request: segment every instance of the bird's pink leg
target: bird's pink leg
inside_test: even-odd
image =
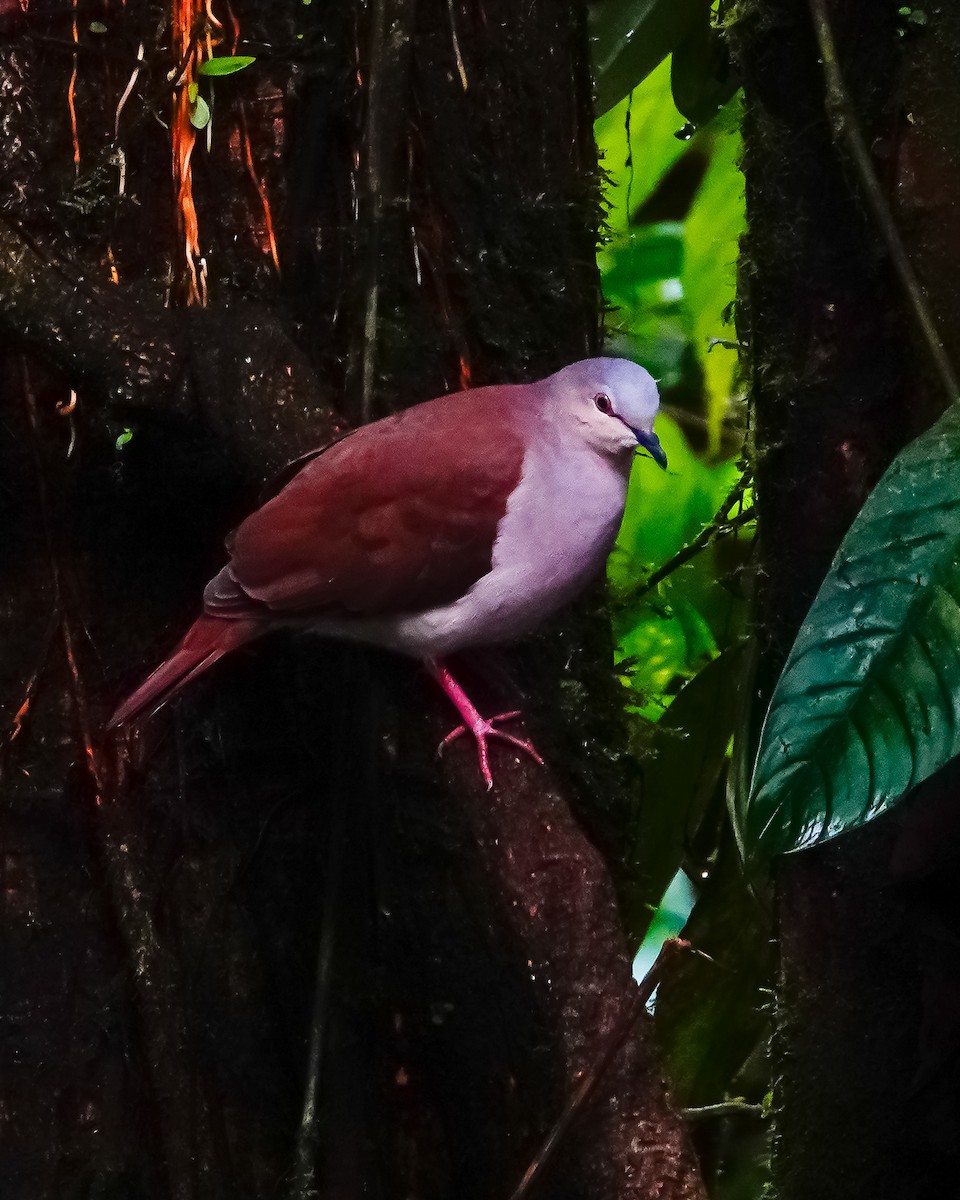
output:
[[[489,790],[493,785],[487,745],[488,738],[496,738],[511,744],[529,754],[538,764],[543,765],[543,761],[532,744],[527,740],[521,739],[495,728],[495,722],[510,720],[520,716],[519,711],[503,713],[488,719],[482,717],[445,665],[438,660],[428,659],[426,663],[427,668],[461,715],[464,722],[444,738],[437,751],[441,754],[447,745],[468,731],[473,735],[476,741],[481,772]]]

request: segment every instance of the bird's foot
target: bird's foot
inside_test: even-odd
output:
[[[521,715],[519,710],[497,715],[488,719],[477,716],[469,725],[463,723],[450,732],[442,741],[438,747],[437,754],[441,755],[447,746],[464,734],[470,733],[476,739],[480,769],[488,790],[493,788],[493,779],[489,763],[488,740],[494,738],[510,744],[522,750],[535,760],[539,765],[543,765],[543,760],[530,741],[517,737],[495,727],[495,723],[516,719]]]

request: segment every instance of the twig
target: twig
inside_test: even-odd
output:
[[[749,506],[736,517],[725,522],[708,526],[691,542],[649,576],[643,585],[630,596],[631,601],[639,598],[654,588],[670,575],[719,538],[726,536],[754,520],[756,514],[754,506]]]
[[[643,1014],[650,999],[661,979],[666,964],[677,952],[693,950],[690,943],[680,939],[667,939],[657,958],[638,987],[633,999],[593,1065],[584,1073],[579,1084],[541,1145],[509,1200],[525,1200],[531,1189],[555,1154],[562,1140],[606,1073],[616,1055]]]
[[[885,197],[875,174],[869,152],[839,66],[834,38],[825,0],[808,0],[819,46],[826,87],[825,104],[835,144],[845,143],[870,208],[891,258],[892,264],[908,299],[910,308],[934,369],[951,403],[958,400],[958,382],[934,320],[908,257]]]
[[[346,834],[346,806],[342,803],[334,803],[327,861],[322,926],[317,957],[304,1097],[296,1148],[296,1164],[292,1194],[293,1200],[309,1200],[317,1194],[317,1167],[316,1163],[317,1117],[329,1023],[329,1014],[335,944],[343,883],[344,845]]]
[[[764,1105],[750,1103],[742,1099],[735,1099],[728,1101],[697,1107],[685,1108],[680,1111],[685,1120],[699,1120],[721,1118],[732,1116],[744,1116],[765,1117]]]
[[[380,228],[382,216],[382,196],[380,126],[381,91],[387,31],[386,0],[373,0],[372,27],[370,38],[370,59],[367,77],[367,107],[364,137],[366,149],[365,178],[366,193],[370,204],[370,225],[366,267],[367,272],[363,335],[361,378],[361,419],[364,424],[372,420],[377,348],[379,289]]]
[[[743,497],[750,480],[749,476],[744,474],[727,497],[712,520],[694,539],[648,576],[644,583],[621,598],[620,604],[633,603],[651,591],[668,577],[715,541],[734,532],[755,518],[755,509],[752,504],[733,517],[729,516],[730,511]]]

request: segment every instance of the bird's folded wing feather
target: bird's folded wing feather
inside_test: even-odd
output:
[[[484,388],[421,405],[353,433],[307,463],[279,493],[237,527],[228,544],[232,559],[205,592],[205,610],[227,616],[280,614],[382,615],[419,611],[454,601],[490,569],[498,525],[521,475],[525,445],[515,401],[522,388]]]

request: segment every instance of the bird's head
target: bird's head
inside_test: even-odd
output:
[[[561,419],[575,422],[587,442],[599,452],[617,456],[642,448],[664,469],[668,466],[666,456],[653,429],[653,423],[659,407],[659,395],[655,381],[647,371],[629,360],[610,358],[594,358],[576,362],[551,376],[550,384]]]

